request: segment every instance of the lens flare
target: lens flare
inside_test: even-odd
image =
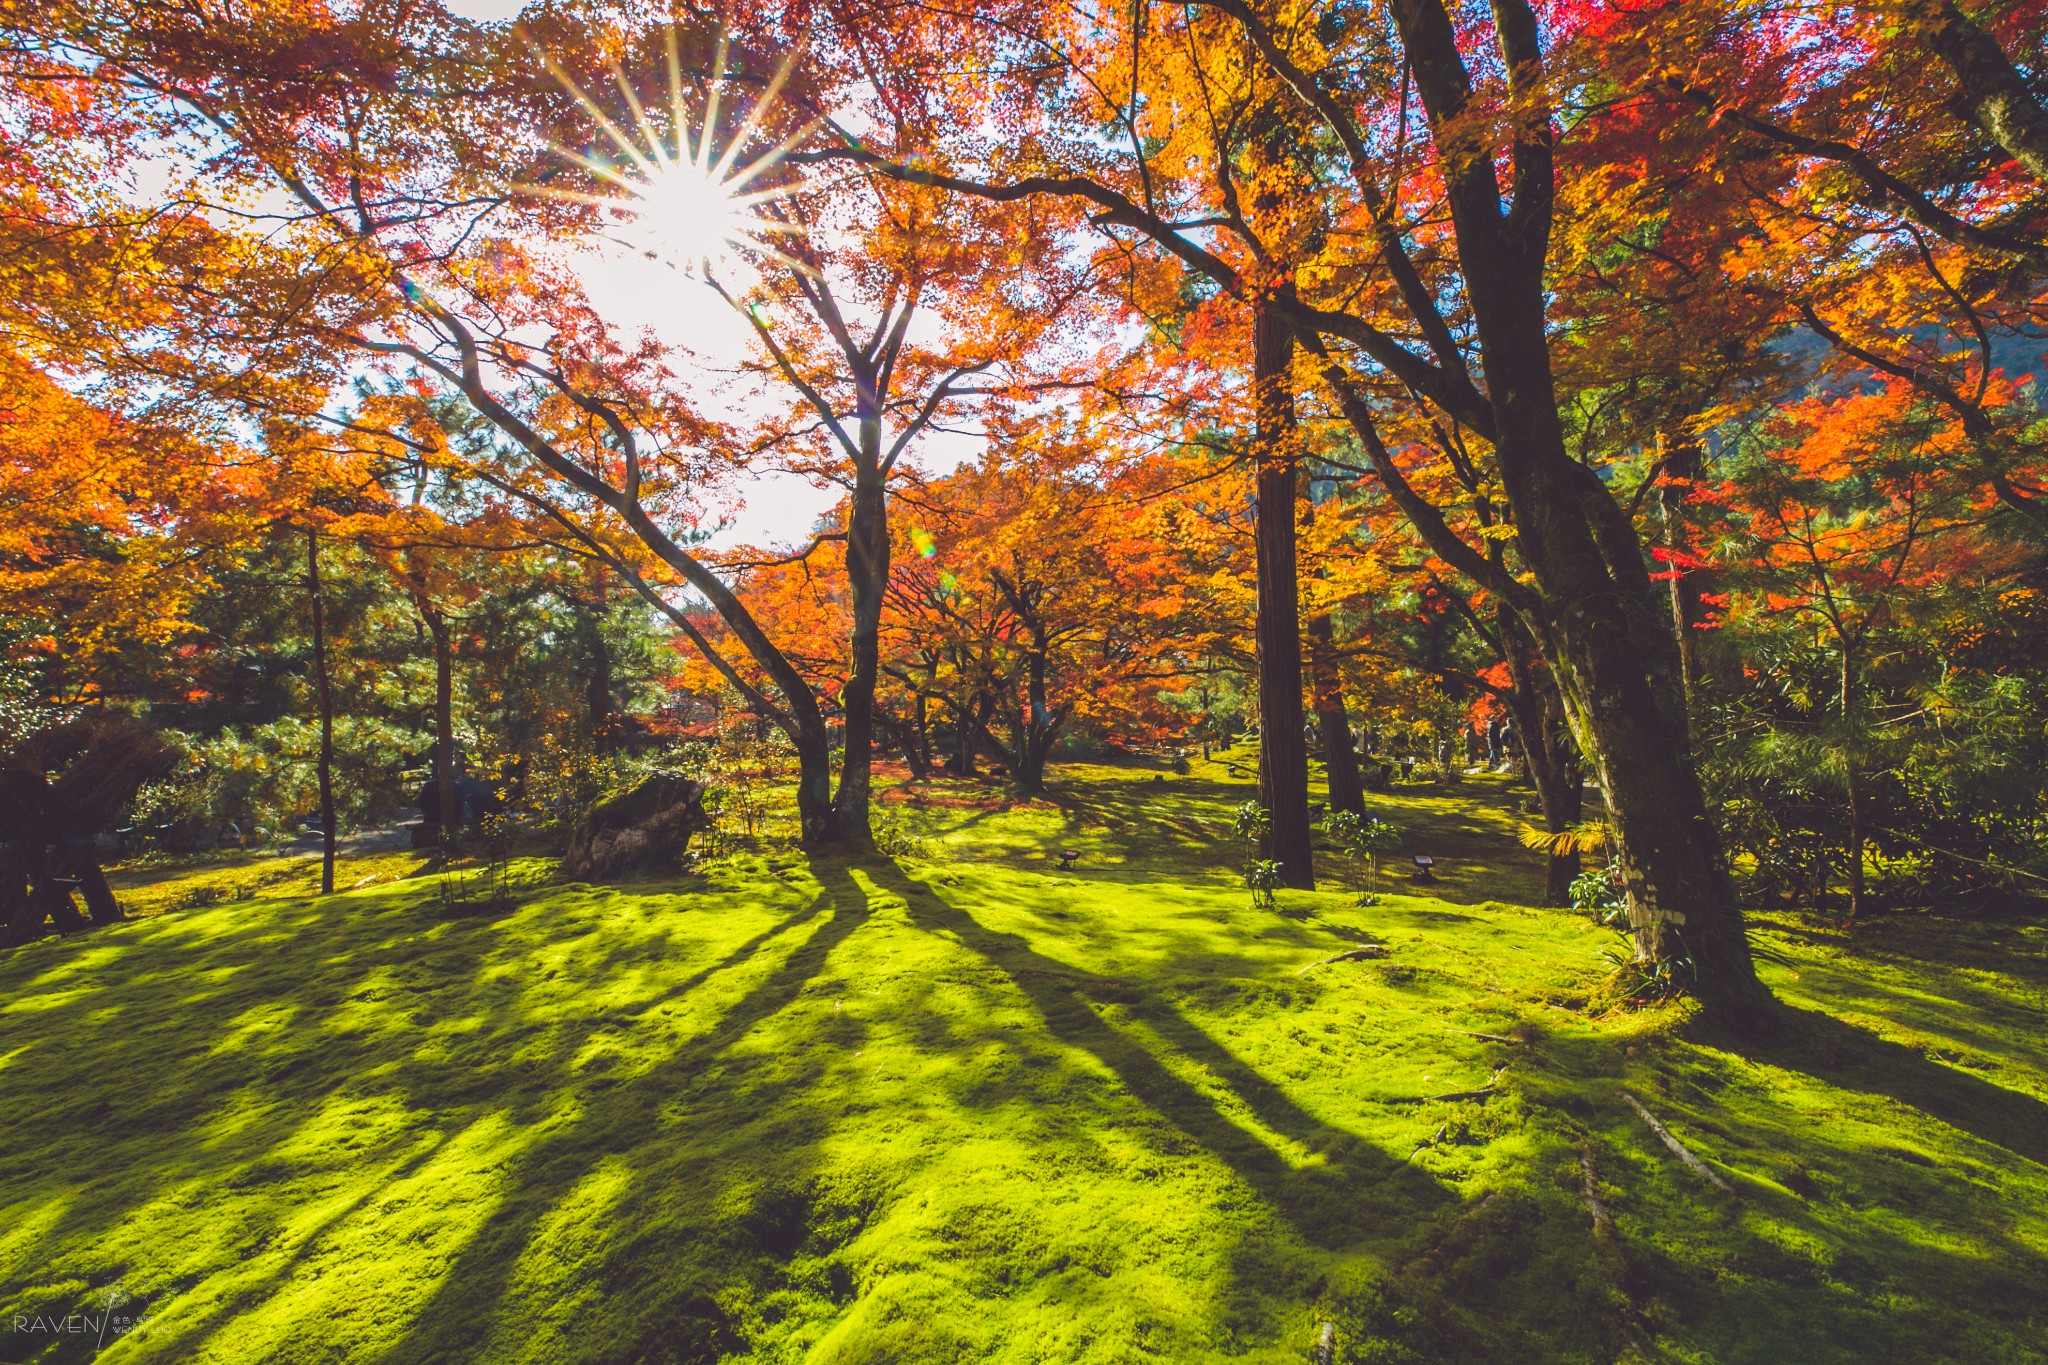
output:
[[[632,116],[630,132],[619,125],[552,59],[541,53],[546,68],[575,98],[612,144],[612,154],[600,156],[561,146],[556,151],[610,187],[608,194],[545,187],[538,193],[603,208],[617,225],[616,241],[641,254],[711,280],[718,265],[750,257],[770,259],[803,271],[809,267],[772,244],[771,237],[799,235],[802,230],[782,216],[764,216],[764,211],[802,189],[795,182],[749,188],[779,165],[788,151],[818,126],[808,123],[757,155],[747,156],[789,72],[786,63],[767,84],[723,150],[715,146],[729,46],[721,32],[694,146],[676,33],[668,34],[668,101],[666,127],[650,115],[617,65],[610,72]]]

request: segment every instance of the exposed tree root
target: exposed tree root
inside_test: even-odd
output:
[[[1403,1266],[1399,1273],[1403,1278],[1419,1269],[1440,1270],[1445,1262],[1463,1248],[1471,1233],[1475,1220],[1500,1198],[1502,1192],[1495,1190],[1490,1192],[1474,1206],[1462,1213],[1438,1242],[1428,1250]]]
[[[1582,1199],[1592,1219],[1592,1231],[1597,1240],[1608,1240],[1614,1236],[1614,1228],[1611,1216],[1598,1196],[1596,1178],[1589,1149],[1581,1145],[1579,1156],[1582,1175]]]
[[[1443,1101],[1483,1100],[1501,1092],[1498,1080],[1507,1067],[1503,1065],[1495,1069],[1489,1084],[1480,1088],[1449,1092],[1431,1096],[1394,1098],[1382,1102],[1391,1104],[1420,1104]]]
[[[1421,1144],[1411,1153],[1404,1163],[1410,1162],[1423,1151],[1440,1143],[1448,1135],[1449,1127],[1447,1122],[1440,1126],[1436,1133]]]
[[[1313,968],[1345,961],[1378,959],[1388,957],[1388,951],[1384,946],[1375,944],[1364,944],[1307,965],[1294,973],[1298,976]]]
[[[1623,1092],[1623,1097],[1651,1130],[1682,1162],[1716,1188],[1728,1193],[1734,1193],[1733,1188],[1719,1175],[1692,1153],[1651,1114],[1632,1093]]]
[[[1497,1034],[1475,1031],[1446,1026],[1448,1031],[1484,1040],[1512,1046],[1523,1045],[1525,1040]]]

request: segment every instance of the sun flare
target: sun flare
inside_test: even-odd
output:
[[[726,188],[691,164],[664,166],[653,176],[636,182],[609,206],[612,214],[623,221],[621,236],[626,244],[648,256],[668,261],[687,269],[718,262],[734,249],[744,249],[759,237],[759,224]]]
[[[801,264],[772,244],[771,237],[796,235],[800,230],[784,218],[764,211],[797,192],[798,186],[785,183],[753,188],[811,128],[807,125],[758,154],[747,156],[786,76],[786,67],[769,82],[723,149],[716,146],[723,76],[711,80],[694,140],[676,39],[671,31],[668,55],[668,103],[665,124],[652,117],[623,73],[615,66],[611,74],[632,115],[630,132],[605,113],[555,62],[543,56],[549,70],[574,96],[612,144],[613,155],[599,156],[564,147],[557,150],[611,189],[605,194],[551,188],[549,195],[602,208],[617,226],[615,240],[638,253],[709,280],[720,265],[751,258],[770,258],[801,269]],[[713,69],[723,74],[727,63],[727,44],[721,36]]]

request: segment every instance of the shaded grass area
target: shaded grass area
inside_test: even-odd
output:
[[[1882,920],[1851,939],[1789,921],[1760,926],[1772,982],[1801,1021],[1772,1046],[1734,1050],[1675,1011],[1588,1019],[1603,932],[1577,914],[1525,907],[1541,869],[1514,841],[1513,794],[1483,781],[1443,794],[1409,788],[1378,803],[1447,879],[1362,909],[1345,892],[1283,893],[1277,911],[1250,909],[1227,819],[1251,785],[1207,764],[1185,777],[1112,766],[1064,769],[1050,801],[1012,807],[968,783],[899,790],[890,815],[930,856],[892,861],[737,855],[686,878],[607,888],[531,884],[509,914],[448,918],[430,880],[382,882],[319,901],[255,861],[180,872],[123,892],[163,914],[0,958],[0,1319],[98,1312],[117,1283],[142,1327],[117,1336],[0,1331],[0,1361],[1302,1361],[1325,1320],[1348,1361],[2048,1360],[2048,943],[2039,924]],[[1680,1166],[1626,1107],[1634,1094],[1735,1189],[1723,1195]],[[1368,939],[1386,958],[1309,966]],[[1596,1236],[1585,1201],[1587,1173],[1614,1229]],[[234,883],[217,904],[190,895],[207,878]],[[344,866],[342,885],[409,865]],[[1484,1087],[1506,1065],[1485,1101],[1425,1098]],[[1046,854],[1080,851],[1079,873],[1057,873]]]

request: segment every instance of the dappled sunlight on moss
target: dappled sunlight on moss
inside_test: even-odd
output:
[[[2044,1092],[2038,941],[2013,928],[1945,961],[1935,931],[1847,944],[1785,928],[1764,935],[1790,963],[1768,971],[1789,1000],[1856,1019],[1741,1054],[1695,1035],[1682,1007],[1587,1019],[1604,933],[1583,916],[1516,905],[1535,878],[1499,789],[1400,793],[1401,818],[1453,871],[1441,897],[1405,881],[1370,908],[1333,889],[1251,908],[1225,826],[1246,783],[1105,767],[1060,772],[1051,803],[890,804],[934,856],[898,863],[741,852],[684,876],[614,887],[526,881],[494,917],[446,916],[430,882],[388,881],[337,896],[231,900],[181,909],[0,958],[0,1075],[17,1104],[0,1118],[0,1309],[58,1311],[120,1279],[151,1325],[107,1348],[107,1360],[490,1361],[1300,1359],[1319,1321],[1336,1321],[1349,1360],[1613,1360],[1643,1333],[1681,1360],[2009,1359],[2037,1336],[2048,1253],[2048,1132],[2027,1136]],[[1675,1163],[1622,1103],[1635,1093],[1739,1191],[1723,1198]],[[1581,1198],[1584,1152],[1621,1236],[1595,1240]],[[1322,963],[1369,940],[1386,958]],[[1084,853],[1072,874],[1045,859],[1061,847]]]

